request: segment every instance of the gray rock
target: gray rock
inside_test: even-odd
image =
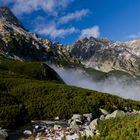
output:
[[[101,109],[99,109],[103,115],[108,115],[110,113],[104,109],[99,108]]]
[[[69,119],[68,122],[69,126],[72,121],[72,119]]]
[[[114,111],[113,113],[109,114],[104,118],[106,119],[114,118],[121,117],[122,117],[126,115],[124,111],[118,110]]]
[[[73,130],[78,130],[79,128],[82,124],[82,122],[80,120],[76,119],[74,120],[70,123],[70,128]]]
[[[8,136],[8,134],[5,129],[0,129],[0,140],[6,140],[6,139]]]
[[[60,119],[59,118],[58,116],[53,119],[56,120],[56,121]]]
[[[95,119],[90,123],[89,128],[93,131],[97,130],[96,129],[97,124],[98,126],[99,119],[97,119],[99,118]]]
[[[94,133],[89,129],[85,129],[84,131],[84,135],[87,137],[93,137],[94,135]]]
[[[76,128],[76,130],[80,127],[78,126],[82,124],[82,115],[78,114],[73,114],[72,118],[68,120],[68,123],[70,127],[71,128],[75,130]]]
[[[82,115],[78,114],[73,114],[72,118],[70,119],[75,120],[76,119],[81,120],[82,119]]]
[[[100,118],[101,121],[105,120],[105,116],[103,115],[101,115]]]
[[[25,135],[32,135],[32,132],[30,130],[26,130],[22,133]]]
[[[62,126],[58,125],[54,125],[54,130],[61,130],[62,128]]]
[[[38,129],[39,127],[39,125],[35,125],[35,129]]]
[[[84,116],[86,118],[88,122],[90,122],[92,118],[92,113],[87,113],[89,114],[83,114],[83,118]]]

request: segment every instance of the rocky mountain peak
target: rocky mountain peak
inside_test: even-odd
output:
[[[0,55],[2,55],[2,56],[14,59],[24,60],[35,61],[48,61],[52,63],[53,62],[59,65],[63,63],[64,64],[71,63],[75,63],[76,59],[72,57],[71,56],[67,50],[59,43],[54,43],[49,40],[50,39],[44,38],[40,38],[35,34],[32,33],[25,29],[18,19],[16,17],[9,8],[5,7],[0,7]]]
[[[0,21],[3,22],[12,24],[17,26],[20,27],[25,28],[23,26],[12,12],[8,7],[0,7]]]
[[[106,72],[108,72],[112,70],[118,70],[125,71],[131,74],[140,75],[140,39],[136,39],[131,41],[123,42],[114,42],[108,39],[106,39],[90,37],[91,38],[86,38],[79,40],[71,46],[69,50],[72,55],[76,57],[87,67],[93,68],[99,70]]]
[[[89,59],[95,54],[97,50],[101,49],[103,47],[108,46],[113,43],[111,40],[104,38],[97,38],[91,37],[89,38],[85,38],[81,39],[76,42],[70,47],[69,46],[70,50],[69,48],[71,54],[78,58],[82,59],[80,60],[85,60]]]

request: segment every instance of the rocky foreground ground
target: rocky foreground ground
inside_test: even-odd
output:
[[[46,121],[40,120],[32,121],[32,126],[29,128],[23,130],[19,136],[21,137],[19,138],[17,138],[17,133],[14,139],[28,140],[59,140],[63,139],[70,140],[76,140],[82,137],[88,138],[89,137],[99,136],[100,134],[100,133],[97,126],[100,122],[108,119],[115,118],[124,117],[129,115],[129,116],[133,115],[140,114],[140,111],[132,110],[134,111],[126,111],[126,112],[119,110],[115,110],[114,112],[110,113],[103,109],[100,109],[100,114],[98,118],[94,118],[94,115],[91,113],[85,114],[79,115],[81,114],[75,114],[68,120],[59,120],[59,117],[56,117],[54,121]],[[9,137],[10,140],[12,140],[13,139],[13,135],[11,138],[9,131],[6,130],[1,128],[0,131],[0,140],[4,140]]]

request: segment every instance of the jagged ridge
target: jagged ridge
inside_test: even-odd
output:
[[[140,40],[135,40],[127,42],[114,42],[107,39],[97,39],[92,37],[88,39],[86,38],[78,41],[71,46],[69,50],[72,55],[80,59],[86,67],[94,68],[101,71],[108,72],[114,70],[118,70],[125,71],[133,75],[140,75]]]
[[[48,61],[59,64],[64,63],[74,63],[75,61],[76,60],[72,57],[70,55],[64,46],[58,43],[53,43],[49,40],[47,39],[39,38],[37,35],[33,34],[24,28],[23,26],[14,15],[10,10],[10,9],[6,7],[2,7],[1,9],[0,7],[0,54],[5,56],[9,58],[24,60],[35,61]]]
[[[68,65],[68,66],[77,64],[78,66],[81,61],[85,67],[89,67],[106,72],[114,70],[118,70],[125,71],[133,75],[140,75],[140,40],[136,40],[127,42],[114,42],[108,39],[100,39],[92,37],[83,39],[78,41],[71,46],[65,47],[58,43],[54,43],[47,39],[40,38],[36,35],[26,30],[23,26],[8,8],[2,7],[0,10],[0,54],[10,58],[33,61],[49,61],[56,64],[63,65]]]

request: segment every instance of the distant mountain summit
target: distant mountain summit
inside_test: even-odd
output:
[[[87,39],[87,38],[79,40],[71,46],[69,50],[72,55],[80,59],[83,64],[87,67],[93,68],[99,70],[106,72],[108,72],[114,70],[118,70],[125,71],[133,75],[140,75],[140,41],[139,39],[131,41],[125,42],[114,42],[108,39],[99,39],[91,37],[92,38]]]
[[[82,60],[87,60],[91,58],[96,52],[96,51],[101,49],[103,47],[107,46],[112,43],[112,41],[108,39],[103,39],[91,37],[89,38],[84,38],[75,42],[72,46],[69,47],[70,53],[76,57],[81,59]]]

